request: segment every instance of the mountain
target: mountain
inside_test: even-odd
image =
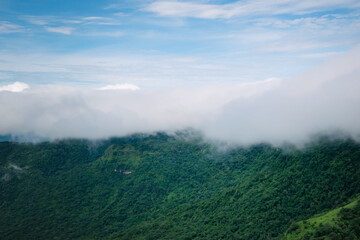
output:
[[[247,147],[229,147],[219,146],[206,142],[199,137],[186,134],[170,135],[159,133],[155,135],[140,135],[97,141],[78,139],[60,140],[51,142],[27,143],[0,142],[0,239],[281,239],[288,228],[296,223],[341,206],[360,193],[360,144],[350,139],[334,139],[322,137],[300,149],[290,145],[279,148],[264,143]]]

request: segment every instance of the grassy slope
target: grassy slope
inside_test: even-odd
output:
[[[330,211],[322,214],[318,214],[311,218],[304,221],[297,222],[292,224],[285,234],[284,239],[289,240],[316,239],[345,239],[347,237],[350,239],[360,239],[358,233],[347,224],[344,220],[344,215],[346,215],[344,209],[352,210],[351,212],[355,213],[355,216],[349,217],[345,217],[348,221],[350,218],[355,219],[359,219],[360,215],[359,209],[360,200],[360,196],[359,196],[346,205],[342,207],[337,208]],[[348,234],[348,236],[343,236],[338,232],[346,225],[351,228],[352,233]],[[322,229],[322,233],[318,231]]]

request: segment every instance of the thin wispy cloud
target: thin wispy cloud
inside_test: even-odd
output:
[[[183,17],[190,17],[210,19],[223,18],[229,18],[235,15],[235,11],[231,9],[233,9],[234,4],[221,5],[205,4],[195,3],[189,2],[167,1],[156,1],[144,9],[145,11],[154,12],[160,16]]]
[[[91,54],[82,55],[78,54],[66,55],[4,55],[0,56],[0,61],[4,61],[0,66],[0,71],[7,71],[12,73],[19,78],[29,80],[36,77],[38,81],[45,81],[62,82],[65,78],[69,82],[73,81],[79,83],[98,85],[90,87],[99,87],[106,84],[114,84],[126,82],[140,86],[152,87],[171,87],[181,85],[185,85],[189,86],[208,83],[218,83],[227,84],[234,82],[263,80],[271,76],[280,76],[277,72],[272,70],[273,66],[277,64],[274,58],[268,68],[265,72],[264,67],[255,65],[245,60],[234,62],[232,58],[223,60],[218,59],[216,60],[199,57],[191,57],[167,55],[149,56],[135,56],[118,54],[115,56],[106,56],[98,57],[95,52]],[[297,59],[299,65],[302,62]]]
[[[111,4],[104,7],[105,10],[113,9],[117,9],[122,6],[121,5],[121,4]]]
[[[133,91],[141,89],[137,86],[133,84],[124,83],[125,84],[106,85],[108,86],[101,87],[97,89],[99,90],[131,90]]]
[[[48,24],[53,22],[57,19],[51,16],[22,16],[22,20],[23,19],[29,23],[31,24],[45,26],[43,25],[48,25]]]
[[[42,26],[47,27],[45,26],[51,27],[55,27],[58,25],[69,24],[69,25],[73,24],[76,25],[80,24],[84,22],[84,19],[79,17],[72,17],[52,16],[39,16],[31,15],[33,16],[25,15],[27,16],[23,16],[20,18],[31,24],[36,25]]]
[[[51,33],[56,31],[51,31],[52,30],[56,28],[60,29],[63,28],[68,28],[66,29],[78,27],[82,25],[120,25],[121,23],[116,19],[109,17],[100,17],[96,16],[84,17],[75,16],[73,17],[69,17],[63,18],[65,17],[45,16],[23,16],[22,19],[23,19],[29,23],[34,25],[45,26],[43,27],[50,28]],[[68,26],[61,26],[65,24]],[[68,31],[61,31],[64,32],[70,32]]]
[[[90,20],[102,20],[107,19],[109,18],[99,17],[85,17],[82,19],[87,21]]]
[[[83,33],[84,36],[99,37],[121,37],[127,34],[121,31],[106,31],[108,32],[102,31],[93,31],[95,32]]]
[[[118,20],[111,17],[102,17],[93,16],[89,17],[85,17],[81,18],[83,24],[106,25],[119,25],[121,24]]]
[[[306,54],[302,54],[297,57],[301,58],[326,58],[335,56],[341,54],[340,52],[327,52],[323,53],[316,53]]]
[[[113,14],[114,16],[118,16],[123,17],[130,16],[130,14],[127,14],[122,12],[118,12]]]
[[[234,3],[222,4],[213,4],[192,2],[174,1],[156,1],[147,6],[144,10],[158,14],[160,16],[183,17],[188,17],[210,19],[215,19],[219,18],[228,19],[233,17],[261,15],[296,14],[300,14],[309,13],[332,9],[337,7],[346,8],[355,8],[360,6],[359,2],[355,0],[349,0],[341,1],[343,0],[321,1],[298,1],[292,0],[280,1],[274,0],[266,1],[262,0],[260,1],[255,1],[245,2],[239,1]]]
[[[69,27],[45,27],[46,31],[50,32],[63,34],[67,35],[71,34],[74,29],[75,28]]]
[[[6,34],[19,32],[23,32],[24,30],[23,26],[22,26],[5,21],[0,21],[0,34]]]
[[[81,20],[64,20],[61,22],[71,24],[80,24],[84,22]]]

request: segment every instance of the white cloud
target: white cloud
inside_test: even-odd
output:
[[[79,17],[69,18],[69,19],[59,16],[43,16],[25,15],[27,16],[22,16],[21,18],[31,24],[43,26],[48,26],[50,25],[55,26],[62,23],[71,24],[78,24],[83,22]]]
[[[82,137],[97,138],[113,136],[121,136],[137,132],[151,132],[159,130],[169,130],[180,129],[190,126],[199,127],[210,120],[214,120],[221,111],[222,106],[236,97],[241,96],[247,98],[261,94],[277,86],[276,81],[267,81],[263,82],[253,83],[232,86],[205,86],[193,88],[155,90],[129,91],[111,91],[83,90],[74,88],[53,86],[36,86],[20,95],[8,94],[0,94],[0,102],[8,102],[0,106],[0,114],[7,113],[0,120],[0,134],[24,134],[31,132],[43,137]]]
[[[6,34],[10,33],[23,32],[24,30],[24,28],[22,26],[14,24],[4,21],[0,21],[0,34]]]
[[[267,78],[269,75],[283,77],[273,70],[272,65],[267,66],[257,65],[244,59],[237,59],[234,61],[231,59],[211,59],[194,56],[182,56],[160,55],[156,56],[149,54],[149,56],[144,55],[140,56],[116,54],[116,53],[106,57],[105,52],[100,58],[96,52],[86,55],[75,54],[65,55],[44,55],[40,54],[28,55],[14,55],[6,54],[0,55],[0,71],[9,72],[16,78],[33,82],[35,78],[39,82],[48,82],[50,78],[54,82],[62,82],[85,83],[94,88],[110,84],[117,84],[126,82],[140,86],[143,88],[170,87],[182,85],[195,85],[203,83],[213,83],[215,82],[228,83],[232,81],[256,81]],[[271,64],[276,64],[273,58]]]
[[[104,17],[98,17],[95,16],[91,17],[86,17],[82,18],[84,24],[88,24],[103,25],[121,25],[121,23],[117,20],[112,18]]]
[[[332,9],[337,7],[346,8],[355,8],[360,7],[360,3],[356,0],[324,0],[318,1],[306,0],[302,1],[292,0],[259,0],[257,1],[250,1],[246,2],[240,1],[233,3],[224,4],[220,5],[203,3],[174,1],[156,1],[147,6],[144,10],[158,14],[160,16],[185,17],[189,17],[209,19],[223,18],[226,19],[239,16],[262,15],[293,14],[298,14]]]
[[[75,28],[69,27],[46,27],[45,29],[49,32],[51,32],[63,34],[67,35],[71,34],[74,29]]]
[[[148,133],[160,130],[173,130],[191,127],[202,130],[207,137],[247,144],[262,141],[280,144],[284,141],[299,143],[307,140],[308,135],[321,131],[342,130],[349,132],[353,137],[360,139],[360,94],[360,47],[318,68],[294,78],[281,80],[272,78],[262,81],[238,84],[218,85],[165,89],[143,89],[139,91],[102,91],[53,86],[36,86],[20,94],[0,93],[0,101],[7,104],[0,104],[0,134],[21,134],[34,133],[42,137],[80,137],[97,138],[113,136],[122,136],[133,133],[142,132]]]
[[[29,23],[37,25],[46,25],[55,20],[56,18],[52,16],[23,16],[22,18]]]
[[[310,135],[320,132],[343,130],[347,132],[355,138],[360,140],[360,107],[360,96],[358,92],[360,88],[360,46],[351,52],[341,56],[324,65],[313,70],[282,82],[279,88],[267,92],[259,97],[252,98],[246,101],[240,98],[234,100],[223,107],[223,112],[217,120],[209,124],[206,128],[209,135],[214,137],[243,143],[265,141],[280,144],[284,141],[299,142],[306,141]]]
[[[97,89],[100,90],[134,90],[132,91],[137,90],[141,89],[137,86],[133,84],[132,84],[124,83],[126,84],[122,84],[108,85]]]
[[[3,91],[17,92],[21,92],[26,89],[30,87],[26,83],[20,82],[15,82],[15,83],[7,85],[1,86],[0,87],[0,92]]]
[[[103,8],[106,10],[112,9],[116,9],[122,6],[120,5],[122,4],[111,4]]]
[[[145,10],[151,12],[153,12],[161,16],[187,17],[191,17],[211,19],[220,18],[229,18],[234,15],[230,9],[226,9],[233,4],[231,4],[220,6],[222,5],[203,4],[187,2],[169,1],[156,1],[148,6]]]
[[[331,57],[341,54],[341,52],[321,52],[319,53],[315,53],[301,54],[297,57],[302,58],[306,58],[310,59],[325,58]]]
[[[67,18],[56,16],[24,16],[21,18],[31,24],[44,26],[47,31],[51,32],[55,32],[65,34],[70,34],[74,29],[71,27],[57,26],[63,24],[70,25],[86,24],[109,25],[121,25],[116,19],[105,17],[94,16],[86,17],[81,17],[77,16]]]
[[[100,17],[84,17],[83,20],[103,20],[108,18]]]
[[[75,24],[79,24],[83,22],[84,21],[78,20],[64,20],[61,22],[66,23]]]
[[[118,12],[113,14],[115,16],[123,17],[130,16],[129,14],[121,12]]]

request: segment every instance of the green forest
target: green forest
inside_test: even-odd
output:
[[[80,139],[71,139],[37,143],[0,142],[0,239],[284,239],[360,239],[360,207],[358,202],[360,191],[360,144],[349,138],[336,139],[322,136],[300,148],[288,144],[278,148],[265,143],[243,147],[212,144],[197,136],[183,134],[171,135],[159,133],[152,135],[134,135],[127,137],[95,141]]]
[[[317,215],[309,219],[294,223],[290,226],[286,233],[286,240],[293,240],[302,239],[306,240],[315,239],[324,239],[335,240],[339,239],[350,240],[359,239],[360,233],[360,197],[359,197],[343,207],[337,208],[326,213]]]

